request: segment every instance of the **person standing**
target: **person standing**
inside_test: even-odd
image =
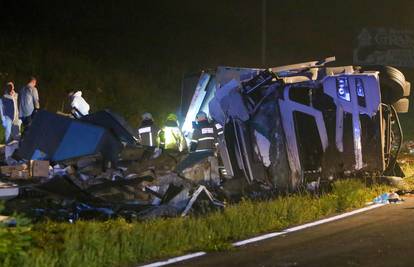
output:
[[[158,147],[158,136],[160,131],[159,127],[155,124],[151,113],[146,112],[142,114],[142,121],[139,127],[138,126],[138,131],[139,141],[141,145],[152,147]]]
[[[30,77],[26,86],[20,89],[18,101],[19,107],[19,116],[22,121],[24,129],[29,126],[31,122],[33,113],[36,110],[40,108],[38,91],[36,87],[37,83],[37,79],[34,77]]]
[[[18,105],[18,95],[15,91],[13,82],[8,82],[5,87],[4,94],[1,98],[1,103],[0,114],[3,126],[5,130],[5,143],[7,144],[14,140],[18,140],[20,133],[20,125]]]
[[[184,137],[179,127],[177,117],[175,114],[172,113],[168,115],[164,125],[160,132],[159,137],[160,148],[170,151],[183,152],[187,147],[187,145]]]
[[[190,152],[211,151],[215,151],[217,144],[218,146],[217,137],[217,130],[214,124],[209,121],[205,112],[201,111],[196,115],[197,126],[194,129],[191,142],[190,148]]]
[[[69,96],[71,112],[74,118],[78,119],[89,114],[90,106],[82,96],[82,91],[72,91],[67,95]]]

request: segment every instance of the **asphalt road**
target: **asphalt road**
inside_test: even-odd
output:
[[[246,266],[266,266],[291,267],[304,266],[308,267],[335,266],[379,266],[396,267],[401,266],[414,267],[414,197],[402,197],[406,200],[401,204],[392,204],[372,210],[337,221],[296,232],[280,236],[225,252],[211,253],[201,257],[169,266],[235,266],[239,267]]]

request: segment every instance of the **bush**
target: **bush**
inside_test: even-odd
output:
[[[332,193],[335,197],[336,202],[336,211],[339,212],[345,211],[346,209],[358,207],[362,206],[366,201],[366,192],[362,182],[355,180],[344,180],[342,181],[338,181],[333,185],[333,189]]]
[[[14,214],[12,217],[16,222],[16,227],[8,227],[5,223],[0,223],[0,262],[1,266],[20,266],[24,263],[27,256],[27,250],[31,247],[32,243],[31,228],[30,221],[26,218]],[[0,203],[0,214],[3,209],[3,203]]]

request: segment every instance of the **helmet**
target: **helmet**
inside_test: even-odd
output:
[[[142,120],[153,120],[152,114],[147,112],[146,112],[142,114]]]
[[[201,111],[199,111],[196,116],[196,120],[199,122],[206,120],[207,120],[207,114],[205,112]]]
[[[177,121],[177,117],[176,114],[172,113],[171,113],[167,115],[167,120],[170,121]]]

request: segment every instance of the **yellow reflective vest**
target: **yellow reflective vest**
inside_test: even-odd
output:
[[[165,126],[162,129],[159,135],[159,143],[162,148],[169,150],[184,151],[187,147],[187,145],[184,137],[181,131],[176,122],[171,122],[167,121]]]

